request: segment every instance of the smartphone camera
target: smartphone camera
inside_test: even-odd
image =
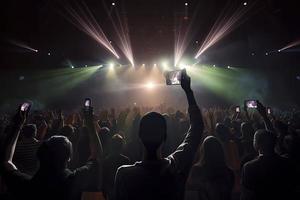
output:
[[[240,106],[236,106],[235,111],[237,112],[235,113],[240,113]]]
[[[90,98],[86,98],[84,102],[84,106],[87,111],[91,106],[91,99]]]
[[[255,100],[247,100],[246,103],[246,107],[249,108],[257,108],[257,101]]]
[[[20,110],[23,112],[29,111],[28,110],[30,106],[30,104],[26,102],[22,104]]]
[[[269,106],[267,109],[267,114],[270,115],[272,114],[272,110]]]
[[[166,75],[166,84],[169,85],[180,85],[181,83],[182,70],[177,70],[173,71],[170,71],[166,72],[165,77]]]

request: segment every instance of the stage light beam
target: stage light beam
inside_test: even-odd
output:
[[[252,6],[244,6],[242,5],[239,7],[233,12],[226,7],[222,13],[215,22],[212,27],[195,56],[196,59],[212,46],[214,45],[230,33],[245,21],[246,20],[242,21],[249,12],[254,5],[256,3],[253,3]]]
[[[109,51],[118,59],[120,58],[118,54],[106,36],[103,30],[100,26],[96,19],[87,5],[83,2],[81,6],[78,2],[77,6],[77,10],[70,5],[66,6],[65,8],[69,16],[66,16],[63,12],[62,15],[69,21],[79,29],[95,40],[98,44],[104,47]]]

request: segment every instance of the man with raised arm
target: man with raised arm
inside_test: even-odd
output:
[[[200,110],[196,102],[190,86],[190,77],[183,70],[181,81],[181,86],[186,95],[189,107],[190,123],[190,127],[186,135],[184,140],[172,154],[165,158],[161,156],[162,145],[166,139],[166,134],[167,130],[165,118],[160,114],[155,112],[151,112],[142,117],[140,124],[139,136],[144,146],[144,156],[143,160],[134,164],[135,165],[122,166],[118,169],[115,180],[115,200],[137,200],[170,199],[174,200],[179,199],[184,199],[184,194],[185,184],[196,152],[202,136],[203,128],[203,122]]]
[[[65,136],[53,136],[42,143],[38,150],[37,155],[40,162],[40,167],[35,175],[31,177],[19,171],[12,161],[13,159],[16,143],[19,137],[19,133],[26,121],[28,113],[27,111],[23,111],[19,110],[12,120],[10,127],[10,132],[6,139],[3,152],[1,170],[8,186],[8,189],[13,199],[80,199],[83,192],[99,192],[99,186],[96,180],[101,180],[99,168],[102,157],[102,147],[94,126],[92,109],[86,110],[84,112],[86,125],[88,130],[90,145],[90,157],[85,165],[72,171],[67,168],[67,163],[70,161],[72,153],[72,144]]]

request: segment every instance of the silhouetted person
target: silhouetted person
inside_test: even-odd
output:
[[[133,165],[123,166],[118,169],[115,182],[115,200],[127,199],[130,200],[170,199],[175,200],[184,198],[184,194],[185,184],[196,152],[200,141],[203,130],[203,123],[200,110],[197,105],[192,91],[190,87],[190,78],[184,71],[182,75],[181,85],[186,94],[188,100],[189,106],[190,121],[191,125],[182,144],[177,149],[174,153],[165,158],[161,158],[161,151],[162,145],[166,139],[167,128],[165,118],[160,114],[155,112],[151,112],[142,117],[140,124],[139,136],[144,146],[144,157],[143,161],[137,162]]]
[[[18,167],[20,171],[29,175],[34,175],[37,170],[39,166],[38,160],[36,154],[41,142],[36,139],[37,129],[35,124],[28,124],[23,127],[20,133],[20,136],[17,142],[13,161]]]
[[[217,138],[212,136],[209,136],[205,138],[200,149],[200,158],[199,162],[194,165],[191,170],[190,176],[188,180],[187,188],[189,191],[193,191],[190,195],[194,194],[192,199],[205,200],[230,200],[234,184],[234,174],[232,170],[227,167],[225,159],[224,152],[222,145]]]
[[[215,130],[217,138],[219,138],[222,145],[224,149],[226,162],[229,167],[235,171],[238,171],[240,168],[240,163],[239,156],[238,147],[234,140],[231,139],[230,135],[230,131],[228,127],[221,123],[217,123],[216,126],[216,130]]]
[[[123,155],[122,154],[123,149],[125,142],[122,136],[117,134],[113,136],[109,145],[110,151],[109,150],[109,155],[104,159],[103,166],[103,183],[104,193],[106,197],[107,200],[112,199],[113,197],[113,192],[115,176],[118,168],[123,165],[127,165],[130,164],[129,158]]]
[[[241,124],[241,129],[242,137],[240,138],[241,154],[240,153],[241,161],[241,167],[247,162],[253,159],[257,156],[257,154],[253,146],[254,132],[254,130],[251,123],[247,122],[245,122]]]
[[[259,154],[259,156],[255,159],[246,163],[243,167],[242,174],[242,190],[241,199],[245,200],[252,199],[258,200],[263,199],[290,199],[293,190],[293,186],[292,169],[288,162],[285,158],[281,157],[275,153],[274,149],[276,142],[276,135],[272,132],[261,129],[261,130],[256,131],[254,138],[254,147]]]
[[[72,143],[64,136],[53,136],[42,143],[38,150],[37,155],[40,162],[40,166],[36,174],[32,178],[26,174],[20,172],[12,161],[13,159],[16,142],[19,136],[19,133],[26,121],[28,111],[18,111],[13,120],[11,125],[10,134],[7,136],[3,154],[4,161],[1,166],[3,170],[4,176],[10,192],[15,199],[80,199],[83,191],[98,192],[99,190],[98,180],[100,179],[98,168],[102,153],[102,147],[94,126],[92,116],[92,110],[90,110],[85,112],[85,118],[90,140],[90,152],[91,152],[89,160],[85,165],[73,171],[67,170],[67,163],[70,161],[72,153]]]

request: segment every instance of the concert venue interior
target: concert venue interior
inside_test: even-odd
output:
[[[6,104],[19,102],[28,99],[34,101],[36,107],[60,103],[68,105],[69,101],[80,103],[76,97],[89,96],[102,100],[101,102],[123,105],[126,98],[127,103],[148,104],[152,103],[159,104],[169,97],[170,103],[175,103],[181,97],[172,97],[179,88],[165,86],[164,71],[186,68],[194,80],[194,86],[205,105],[220,104],[240,104],[243,99],[250,98],[260,99],[273,106],[299,105],[299,76],[300,76],[298,55],[299,35],[300,30],[298,24],[300,17],[296,3],[273,0],[265,1],[229,1],[205,0],[197,1],[163,0],[141,1],[137,0],[121,1],[92,0],[80,1],[10,1],[4,1],[1,10],[1,76],[2,94],[1,102]],[[106,100],[107,94],[114,96],[113,99]]]
[[[158,200],[231,200],[300,199],[300,13],[299,0],[1,0],[0,9],[0,199],[37,199]]]

